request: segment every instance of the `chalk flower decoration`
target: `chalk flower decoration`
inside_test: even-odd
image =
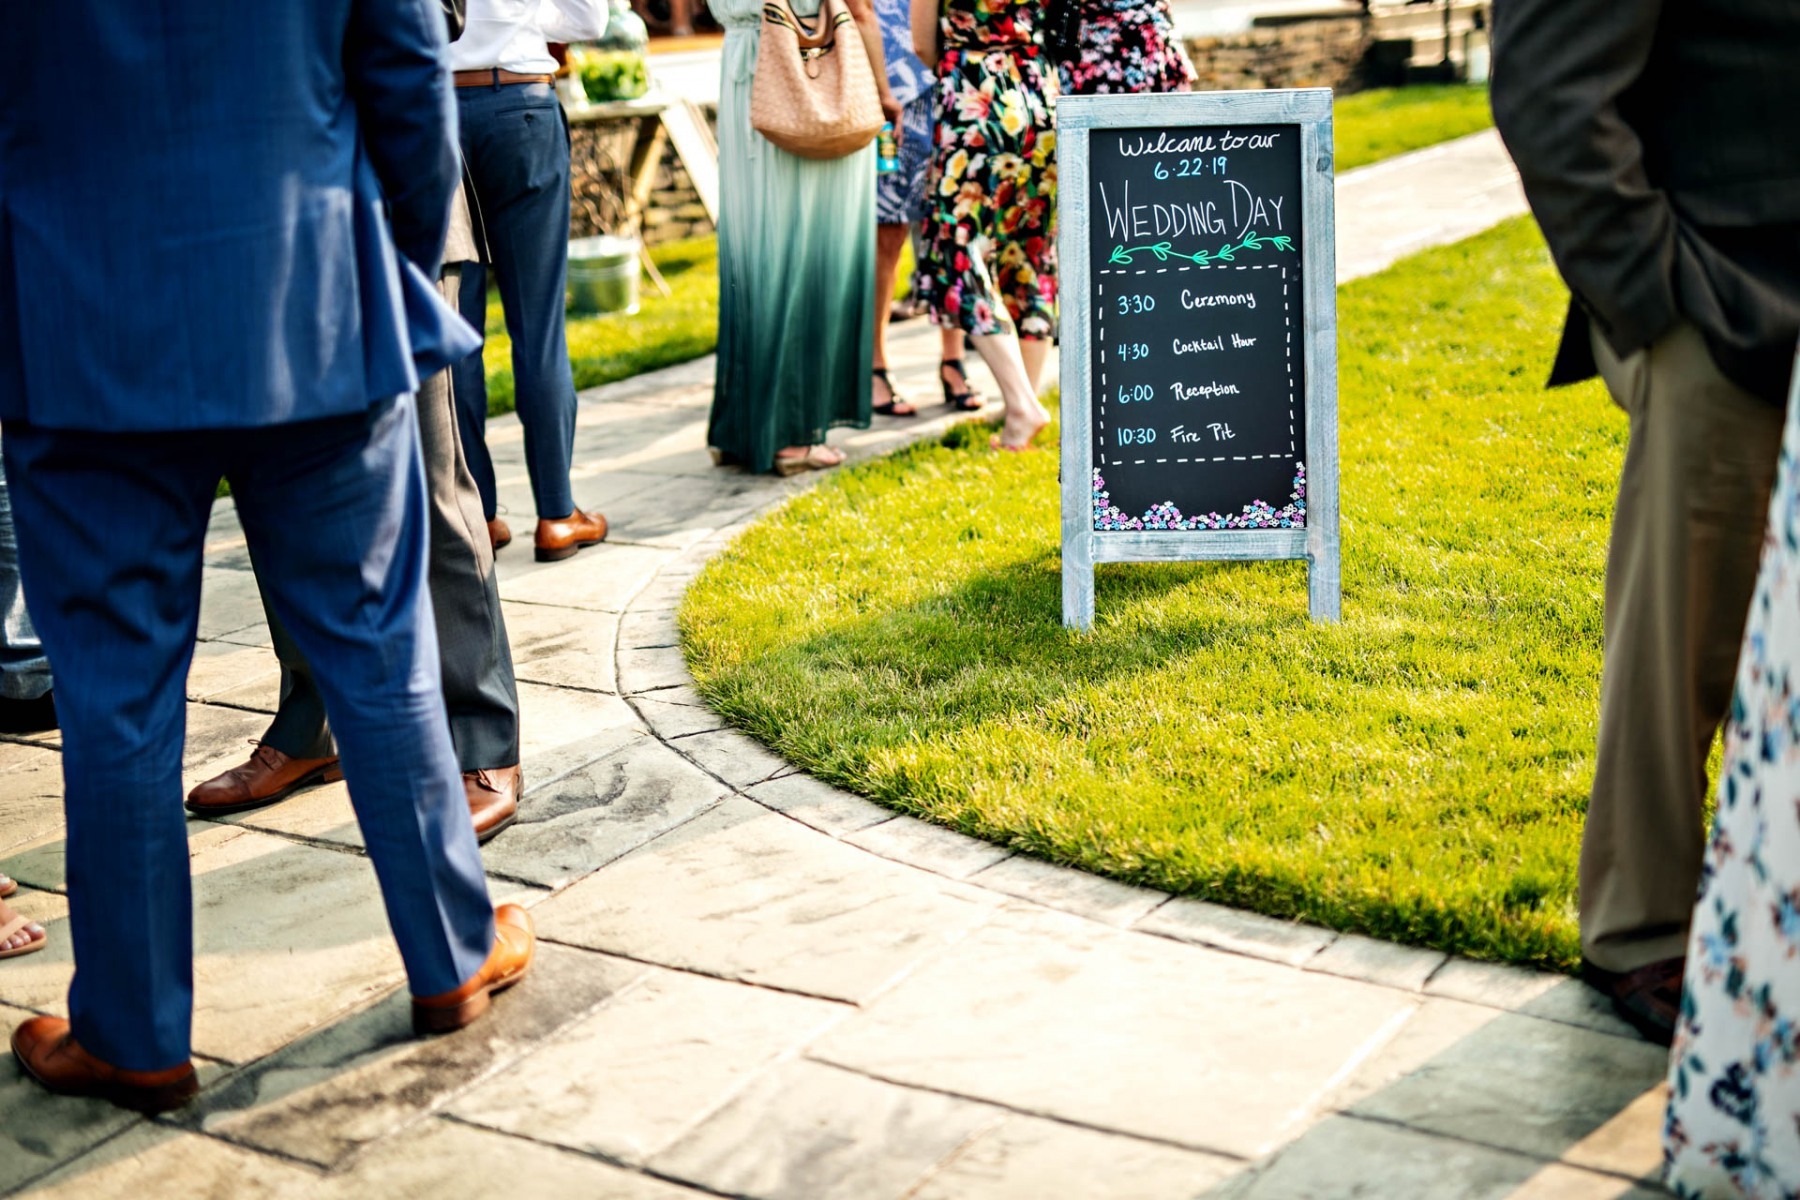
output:
[[[1095,468],[1092,478],[1093,526],[1096,531],[1175,531],[1304,528],[1306,509],[1305,465],[1296,462],[1292,497],[1288,504],[1279,509],[1260,499],[1245,506],[1240,513],[1227,516],[1216,512],[1185,517],[1171,501],[1157,504],[1140,517],[1132,517],[1112,505],[1101,472]]]
[[[1186,254],[1173,250],[1173,243],[1166,241],[1137,247],[1116,246],[1109,257],[1108,262],[1115,265],[1131,265],[1138,254],[1150,254],[1159,262],[1166,262],[1171,259],[1180,259],[1203,265],[1209,265],[1216,262],[1234,262],[1236,254],[1242,251],[1255,251],[1266,250],[1294,252],[1292,240],[1287,236],[1262,236],[1250,231],[1237,243],[1228,242],[1215,249]]]

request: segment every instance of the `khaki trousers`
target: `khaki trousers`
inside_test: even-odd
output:
[[[1783,411],[1741,390],[1719,372],[1698,329],[1686,323],[1621,361],[1598,334],[1593,339],[1595,356],[1612,397],[1629,416],[1629,439],[1615,515],[1606,575],[1604,665],[1596,772],[1580,858],[1580,923],[1583,954],[1601,968],[1621,972],[1684,954],[1703,856],[1707,757],[1731,698],[1742,635],[1755,583],[1783,425]]]

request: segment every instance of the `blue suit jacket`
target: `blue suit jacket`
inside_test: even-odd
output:
[[[437,0],[33,0],[8,7],[0,51],[0,421],[20,419],[49,428],[125,432],[261,426],[342,415],[416,388],[420,377],[470,352],[479,339],[440,299],[433,285],[457,173],[454,95],[445,64],[445,19]]]

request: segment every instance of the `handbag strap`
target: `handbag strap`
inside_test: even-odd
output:
[[[793,32],[801,50],[814,50],[830,47],[835,41],[835,28],[847,14],[840,14],[838,19],[833,19],[832,0],[822,0],[814,25],[810,28],[793,10],[789,0],[768,0],[763,9],[764,22],[782,25]]]

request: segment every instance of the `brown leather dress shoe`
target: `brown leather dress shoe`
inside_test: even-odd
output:
[[[199,815],[219,815],[251,810],[274,803],[303,788],[343,779],[338,757],[311,759],[291,758],[270,746],[259,743],[247,762],[195,787],[188,795],[185,807]]]
[[[535,941],[532,921],[524,909],[515,904],[500,905],[495,912],[496,930],[494,946],[487,960],[475,976],[455,990],[430,997],[413,997],[413,1023],[415,1032],[421,1034],[452,1032],[467,1026],[487,1011],[492,995],[518,982],[527,972],[533,960]]]
[[[1581,966],[1581,978],[1609,999],[1616,1013],[1649,1041],[1664,1046],[1671,1045],[1680,1010],[1685,964],[1685,957],[1675,957],[1654,962],[1628,972],[1612,972],[1584,959]]]
[[[556,561],[573,556],[582,548],[604,542],[608,529],[604,515],[586,513],[577,508],[567,517],[557,520],[540,519],[537,525],[535,539],[535,557],[538,562]]]
[[[497,517],[486,522],[489,535],[492,549],[496,553],[511,543],[513,536],[509,526],[504,520]]]
[[[479,842],[484,843],[512,824],[517,818],[519,797],[522,791],[522,770],[517,764],[509,767],[463,771],[463,778],[472,821]]]
[[[71,1035],[68,1020],[40,1015],[23,1022],[12,1034],[11,1045],[19,1065],[49,1091],[62,1095],[101,1098],[121,1107],[151,1115],[179,1108],[198,1094],[199,1086],[192,1062],[166,1070],[151,1072],[122,1070],[104,1062],[84,1050]]]

